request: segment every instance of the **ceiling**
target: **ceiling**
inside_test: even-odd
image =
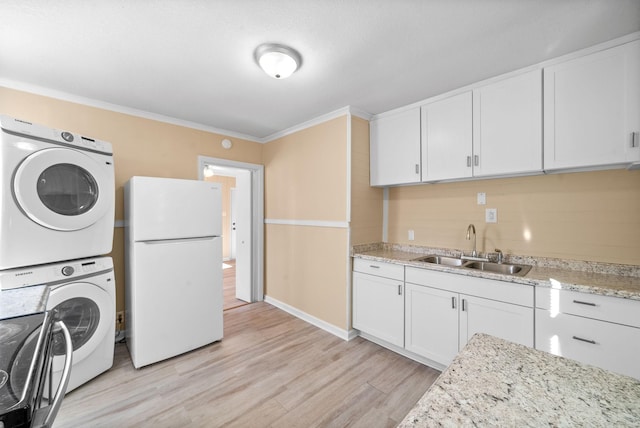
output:
[[[263,142],[279,132],[346,106],[375,114],[431,97],[446,91],[640,30],[640,0],[181,0],[1,0],[0,5],[0,85],[252,139]],[[253,49],[265,42],[285,43],[300,52],[303,61],[301,69],[285,81],[266,76],[253,61]]]

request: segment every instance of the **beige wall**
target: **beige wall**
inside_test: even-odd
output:
[[[389,242],[471,250],[471,243],[465,239],[467,225],[474,222],[478,235],[478,249],[484,252],[500,248],[506,253],[627,264],[640,264],[640,171],[613,170],[606,171],[449,183],[392,188],[389,193]],[[484,208],[498,208],[498,224],[486,224],[484,218]],[[486,192],[487,206],[476,205],[477,192]],[[415,241],[408,241],[406,232],[410,229],[415,230]]]
[[[107,141],[113,145],[116,189],[116,208],[115,219],[123,220],[123,184],[133,175],[168,177],[190,179],[198,179],[198,166],[197,157],[201,155],[257,164],[262,164],[262,144],[251,142],[230,137],[234,144],[232,149],[226,150],[221,147],[220,143],[226,136],[165,123],[14,90],[0,87],[0,113],[23,119],[43,125],[75,132],[91,137]],[[117,290],[116,311],[124,311],[124,241],[122,228],[115,228],[114,245],[111,255],[114,260]]]
[[[382,240],[383,216],[383,191],[379,188],[370,187],[370,166],[369,147],[369,121],[352,116],[351,128],[351,245],[379,242]]]
[[[276,220],[330,221],[347,222],[347,116],[343,116],[267,143],[264,148],[265,182],[265,218]],[[268,224],[266,228],[265,277],[265,294],[342,329],[347,329],[347,267],[348,229],[344,227],[328,227]]]
[[[205,181],[213,182],[221,184],[222,188],[221,196],[222,202],[222,227],[223,249],[223,259],[228,261],[231,257],[231,189],[235,188],[236,184],[236,178],[218,175],[215,175],[211,177],[205,177]]]
[[[264,150],[265,180],[265,218],[278,219],[294,219],[336,221],[346,221],[346,207],[347,195],[346,176],[347,172],[346,115],[280,138],[266,144]]]

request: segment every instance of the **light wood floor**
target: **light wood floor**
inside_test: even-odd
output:
[[[222,341],[174,358],[137,370],[133,368],[125,345],[117,344],[114,368],[66,395],[54,427],[333,427],[392,427],[398,424],[438,376],[439,372],[405,358],[361,338],[347,342],[290,315],[262,301],[232,309],[224,312],[224,337]]]
[[[235,287],[236,279],[235,277],[236,273],[236,261],[233,260],[223,262],[228,266],[223,269],[223,311],[247,304],[246,302],[236,298],[236,291]]]

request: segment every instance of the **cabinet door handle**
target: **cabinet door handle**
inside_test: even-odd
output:
[[[420,168],[419,164],[415,164],[415,173],[418,174],[420,173]]]
[[[379,269],[380,267],[381,266],[373,265],[369,265],[370,268]]]
[[[400,284],[398,284],[398,295],[402,295],[402,285]]]
[[[479,166],[479,157],[478,155],[474,155],[474,166]]]
[[[631,147],[640,147],[640,132],[632,132],[631,135]]]
[[[466,311],[466,299],[462,299],[462,311]]]
[[[471,156],[467,156],[467,167],[471,167],[472,166],[471,161]]]
[[[576,300],[573,300],[573,303],[584,305],[591,306],[595,307],[597,305],[594,303],[588,302]]]
[[[452,297],[451,299],[452,303],[452,309],[456,309],[456,297]]]
[[[596,341],[588,339],[586,339],[576,336],[571,337],[576,340],[596,345]]]

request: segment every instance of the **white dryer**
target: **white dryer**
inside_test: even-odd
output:
[[[115,282],[112,259],[108,257],[101,257],[0,271],[0,289],[10,289],[44,284],[50,286],[46,309],[53,312],[55,317],[64,321],[71,334],[73,346],[72,368],[67,393],[112,367],[114,358],[115,322]],[[54,336],[53,380],[55,388],[60,379],[64,363],[64,338]]]
[[[109,143],[92,139],[65,131],[56,130],[0,115],[0,270],[108,254],[112,250],[115,197],[115,181],[112,148]]]

